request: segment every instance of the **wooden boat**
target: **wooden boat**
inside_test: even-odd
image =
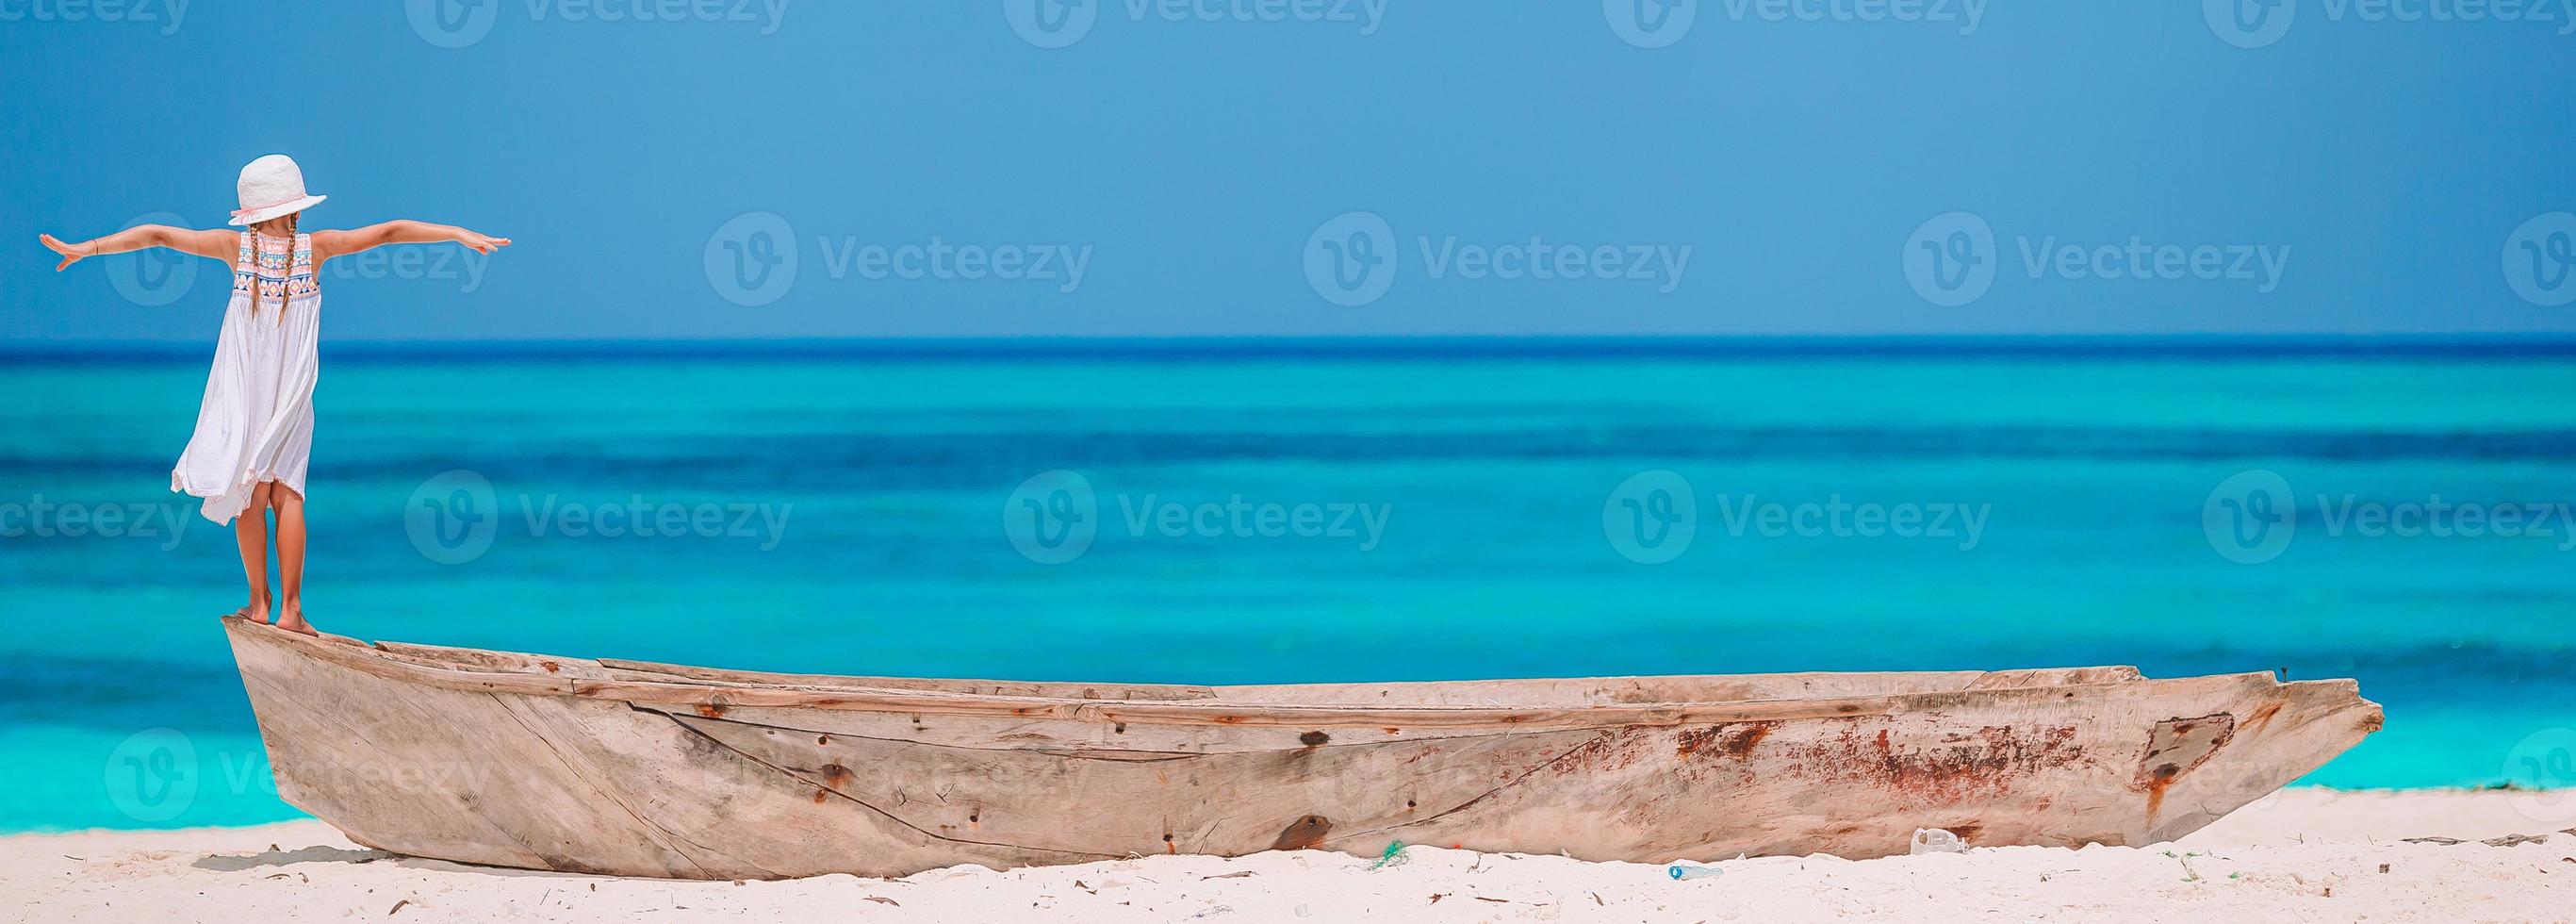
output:
[[[2310,771],[2380,727],[2382,713],[2347,680],[2279,682],[2269,672],[2154,680],[2122,667],[1966,672],[1800,674],[1231,687],[1003,682],[772,674],[302,636],[236,618],[225,622],[283,797],[368,846],[404,854],[507,867],[677,878],[775,878],[837,873],[888,877],[967,862],[1001,868],[1175,853],[1230,855],[1310,847],[1376,856],[1394,842],[1629,861],[1821,852],[1856,858],[1903,853],[1915,828],[1947,828],[1973,845],[2145,844],[2179,837]]]

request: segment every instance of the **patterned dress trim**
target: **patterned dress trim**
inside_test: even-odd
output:
[[[254,233],[245,232],[241,234],[240,253],[235,266],[233,293],[245,295],[251,294],[255,285],[259,301],[264,304],[308,298],[319,293],[318,281],[313,270],[311,235],[298,233],[292,243],[292,252],[260,248],[254,253]]]

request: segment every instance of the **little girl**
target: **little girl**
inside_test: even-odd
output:
[[[455,227],[398,220],[354,230],[297,233],[297,214],[326,197],[307,194],[298,164],[284,155],[270,154],[245,165],[237,182],[240,203],[228,224],[246,228],[239,232],[144,225],[73,245],[44,234],[40,241],[63,256],[57,272],[83,258],[157,246],[234,263],[232,292],[193,435],[172,472],[172,489],[203,499],[202,514],[217,523],[233,522],[250,598],[235,615],[266,622],[272,600],[267,581],[268,514],[275,513],[281,593],[278,627],[314,635],[301,609],[300,593],[306,541],[303,502],[313,420],[311,399],[318,372],[319,264],[388,244],[455,241],[486,255],[511,241]]]

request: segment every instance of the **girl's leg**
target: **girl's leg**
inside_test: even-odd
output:
[[[268,483],[255,487],[250,503],[235,520],[237,547],[244,569],[249,592],[248,603],[233,615],[264,623],[268,621],[271,598],[267,581],[267,561],[268,535],[266,518],[270,504]]]
[[[282,484],[273,484],[270,501],[277,514],[277,543],[281,591],[279,617],[277,623],[279,627],[307,634],[319,634],[303,617],[300,596],[306,547],[306,532],[304,516],[304,498]]]

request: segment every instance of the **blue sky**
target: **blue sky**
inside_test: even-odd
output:
[[[423,0],[389,3],[0,0],[0,45],[15,77],[0,109],[12,169],[0,176],[0,224],[22,253],[0,267],[0,341],[212,340],[223,296],[222,267],[95,261],[56,276],[36,233],[86,238],[160,211],[204,227],[222,223],[239,165],[269,151],[293,154],[328,201],[307,215],[308,229],[417,216],[517,238],[488,263],[444,246],[326,272],[327,336],[336,340],[988,336],[2409,333],[2576,332],[2576,171],[2569,171],[2576,45],[2562,0],[2463,22],[2451,0],[2358,4],[2109,3],[1636,0],[1488,3],[1387,0],[871,0]]]

